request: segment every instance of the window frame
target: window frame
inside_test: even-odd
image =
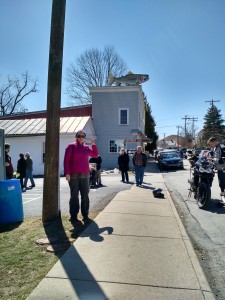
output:
[[[108,152],[111,153],[119,153],[121,148],[124,148],[124,139],[109,139],[108,142]],[[113,141],[115,145],[114,147],[116,147],[116,151],[110,151],[110,147],[111,148],[114,146],[111,146],[111,142]]]
[[[118,124],[122,126],[125,126],[129,125],[129,108],[119,108],[118,115]],[[122,120],[121,116],[122,118],[121,113],[122,111],[126,111],[127,113],[127,118],[126,122],[127,120],[126,124],[120,122],[122,121],[121,118]]]

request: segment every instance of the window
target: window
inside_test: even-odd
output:
[[[119,125],[128,125],[129,123],[129,109],[127,108],[120,108],[119,111]]]
[[[120,149],[124,147],[124,140],[110,140],[109,143],[109,152],[114,153],[119,153]]]

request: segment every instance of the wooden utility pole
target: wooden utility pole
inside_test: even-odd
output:
[[[189,119],[192,120],[192,146],[196,146],[195,131],[194,122],[199,120],[198,119],[198,118],[193,117]],[[194,144],[193,142],[194,140]]]
[[[185,146],[187,146],[187,123],[186,125],[187,120],[191,120],[190,119],[186,114],[184,118],[181,118],[185,120],[185,128],[184,126],[185,134]]]
[[[46,135],[45,144],[45,156],[44,179],[43,202],[42,221],[45,222],[56,219],[60,215],[59,202],[59,141],[60,119],[61,92],[62,66],[63,50],[64,30],[65,16],[66,0],[53,0],[52,3],[51,30],[49,55],[48,78],[47,103]]]
[[[204,101],[206,102],[210,102],[211,103],[211,107],[213,107],[215,101],[216,102],[220,102],[220,100],[213,100],[213,99],[209,101]]]
[[[179,130],[181,126],[177,125],[179,126],[175,126],[178,128],[177,135],[177,140],[178,148],[180,148],[180,139],[179,134],[180,134]]]

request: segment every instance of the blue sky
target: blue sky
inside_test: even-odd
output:
[[[177,126],[184,126],[184,116],[199,118],[195,123],[198,129],[202,129],[203,119],[210,104],[204,101],[221,100],[215,104],[220,109],[225,120],[225,0],[130,0],[67,0],[65,26],[63,68],[62,99],[61,107],[67,106],[67,97],[65,93],[66,84],[65,79],[65,69],[79,55],[86,50],[95,47],[102,51],[105,45],[112,45],[128,65],[128,69],[135,73],[149,74],[150,80],[143,84],[143,89],[151,106],[156,123],[156,129],[160,138],[168,135],[177,133]],[[29,111],[33,111],[46,109],[48,63],[52,0],[0,0],[0,85],[4,82],[7,75],[18,75],[27,70],[31,76],[39,79],[39,92],[26,98],[24,104]]]

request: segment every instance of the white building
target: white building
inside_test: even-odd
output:
[[[89,137],[94,137],[103,161],[102,168],[108,169],[118,167],[117,160],[121,147],[128,149],[136,149],[137,145],[142,145],[148,141],[144,133],[146,100],[140,84],[136,86],[94,87],[89,89],[92,99],[92,105],[78,106],[79,113],[75,113],[75,107],[63,109],[64,117],[60,117],[60,148],[59,155],[60,175],[63,175],[63,161],[65,149],[67,145],[75,140],[75,132],[81,129],[85,130],[87,134],[87,142]],[[5,129],[5,142],[11,145],[10,155],[15,169],[21,152],[29,152],[34,162],[34,175],[44,175],[46,117],[46,112],[32,113],[8,116],[0,119],[0,127]]]

